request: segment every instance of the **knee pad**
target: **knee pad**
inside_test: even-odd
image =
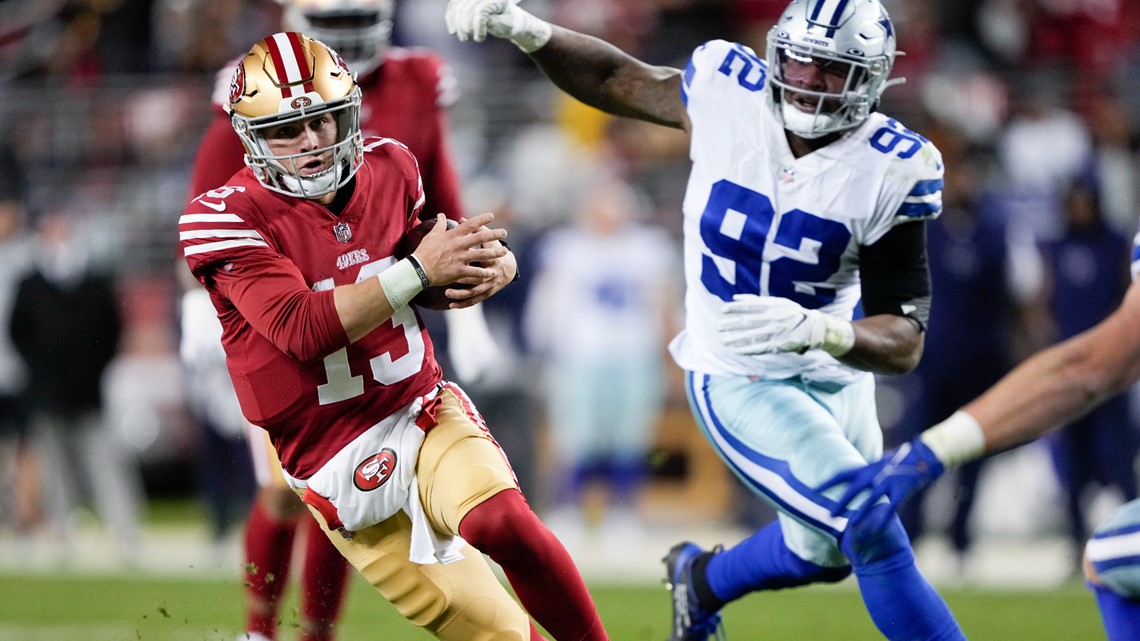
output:
[[[469,546],[464,549],[465,559],[448,564],[418,565],[398,556],[385,555],[362,569],[362,573],[408,621],[430,632],[440,641],[528,641],[530,624],[528,616],[503,588],[478,551]]]
[[[420,627],[428,626],[438,619],[450,605],[451,597],[446,585],[441,586],[432,576],[432,572],[422,572],[421,567],[395,555],[386,555],[374,559],[368,566],[360,568],[361,573],[396,609],[401,615],[412,623]]]
[[[839,543],[842,551],[856,568],[878,561],[893,557],[901,553],[910,554],[910,541],[897,515],[893,515],[886,521],[886,525],[879,529],[872,529],[866,525],[880,520],[874,517],[881,511],[889,511],[893,509],[888,503],[882,503],[873,507],[866,517],[857,523],[849,523],[848,528],[841,534]]]
[[[1140,500],[1134,500],[1119,508],[1108,520],[1095,530],[1085,549],[1086,571],[1092,581],[1101,583],[1119,595],[1129,599],[1140,599],[1140,524]]]

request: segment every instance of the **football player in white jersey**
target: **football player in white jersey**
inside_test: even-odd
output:
[[[925,249],[925,222],[941,213],[942,166],[939,151],[925,138],[876,110],[896,56],[893,24],[878,0],[794,0],[769,33],[766,60],[739,44],[714,39],[694,50],[685,70],[645,64],[603,41],[550,24],[518,7],[517,0],[450,0],[446,15],[448,29],[461,40],[483,40],[487,34],[511,40],[558,86],[577,99],[608,112],[688,131],[692,166],[683,208],[687,325],[670,346],[675,360],[686,371],[690,405],[701,430],[727,465],[757,495],[777,508],[780,519],[729,549],[706,551],[687,541],[672,548],[664,560],[673,598],[672,641],[702,640],[721,632],[720,607],[753,591],[838,581],[854,572],[872,620],[888,640],[944,640],[965,638],[949,609],[917,569],[910,543],[895,515],[877,529],[859,527],[843,512],[833,514],[834,496],[814,489],[832,476],[880,457],[883,439],[875,412],[873,373],[902,374],[914,368],[921,356],[931,296]]]

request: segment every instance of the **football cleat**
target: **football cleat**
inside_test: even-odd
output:
[[[725,641],[721,615],[715,611],[709,612],[699,606],[696,593],[693,588],[691,572],[695,560],[705,552],[694,543],[686,541],[675,545],[663,560],[666,567],[666,586],[671,591],[672,601],[672,626],[669,641],[707,641],[710,637],[719,641]],[[718,545],[712,552],[717,553],[722,549]]]

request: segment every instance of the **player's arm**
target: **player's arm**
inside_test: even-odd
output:
[[[491,295],[497,271],[478,264],[502,259],[509,251],[499,241],[506,237],[506,230],[486,228],[493,219],[493,214],[488,212],[464,221],[449,230],[442,214],[438,217],[436,227],[426,235],[410,256],[399,261],[376,277],[334,289],[334,299],[338,316],[350,341],[358,340],[388,319],[426,287],[456,283],[469,285],[480,293],[473,295],[458,289],[454,292],[467,300],[473,299],[477,302]]]
[[[855,339],[851,350],[839,359],[862,370],[891,374],[905,374],[916,367],[923,353],[925,325],[930,315],[931,286],[926,249],[925,222],[917,221],[894,226],[877,242],[860,249],[860,266],[864,318],[853,322]]]
[[[1022,363],[979,398],[965,406],[962,411],[978,423],[984,443],[984,453],[1001,451],[1036,438],[1055,427],[1072,421],[1140,379],[1140,284],[1134,283],[1128,290],[1122,305],[1103,321],[1085,332],[1037,353]]]
[[[548,78],[563,91],[586,104],[615,115],[643,120],[689,131],[689,120],[681,95],[682,71],[671,67],[649,65],[602,40],[546,22],[520,8],[510,0],[450,0],[446,15],[448,30],[460,39],[482,41],[488,33],[497,37],[509,39],[527,53]]]
[[[863,283],[862,296],[865,318],[852,322],[815,309],[807,309],[791,299],[775,296],[739,295],[723,306],[718,328],[722,342],[735,353],[747,355],[821,350],[856,368],[879,373],[902,374],[914,368],[920,359],[924,344],[924,328],[929,311],[930,281],[926,257],[924,224],[920,221],[897,225],[874,244],[863,247],[860,253],[860,267]]]
[[[837,485],[847,487],[832,509],[837,514],[856,504],[856,499],[866,493],[867,499],[849,515],[854,521],[867,515],[871,505],[884,496],[896,505],[940,476],[947,468],[1027,442],[1076,418],[1140,379],[1140,284],[1132,284],[1121,306],[1102,322],[1087,331],[1031,356],[982,395],[946,420],[926,430],[916,438],[866,466],[841,473],[820,486],[821,491]]]

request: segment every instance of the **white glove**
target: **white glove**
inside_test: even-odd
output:
[[[508,39],[526,53],[530,53],[544,46],[549,40],[552,34],[552,28],[550,24],[521,9],[517,5],[519,0],[450,0],[445,13],[445,18],[448,32],[455,35],[460,41],[474,40],[481,43],[488,33],[496,37]]]
[[[502,361],[500,350],[489,330],[483,311],[482,304],[477,304],[471,307],[445,310],[443,314],[447,327],[448,335],[448,355],[460,383],[471,384],[478,382],[494,367],[501,365]]]
[[[802,353],[810,349],[820,349],[836,357],[846,354],[854,344],[854,329],[852,323],[816,310],[809,310],[786,298],[754,295],[735,295],[733,301],[724,305],[718,327],[722,343],[738,354],[749,355],[789,352]]]

